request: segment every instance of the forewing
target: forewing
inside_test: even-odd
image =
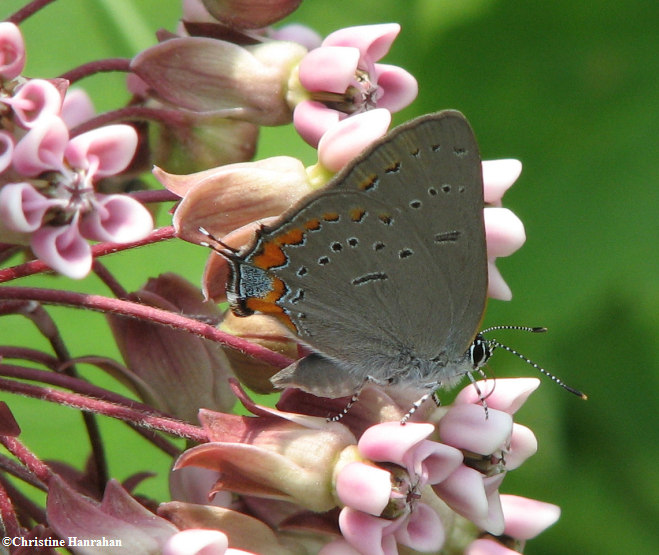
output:
[[[266,302],[272,302],[271,312],[289,320],[301,339],[325,355],[352,366],[385,363],[405,354],[430,359],[441,354],[452,360],[463,355],[477,331],[485,305],[487,271],[483,217],[482,171],[477,145],[471,129],[461,113],[443,112],[419,118],[399,127],[371,147],[322,190],[306,198],[281,217],[279,223],[260,231],[256,242],[240,263],[265,271],[272,291]]]

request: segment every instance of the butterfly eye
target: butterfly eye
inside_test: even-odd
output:
[[[492,353],[492,350],[486,340],[484,340],[480,334],[478,334],[469,350],[470,359],[474,368],[480,368],[486,364]]]

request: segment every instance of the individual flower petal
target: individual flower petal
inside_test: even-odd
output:
[[[333,172],[337,172],[368,146],[385,134],[391,121],[391,115],[388,110],[380,108],[354,115],[341,121],[323,135],[318,145],[318,153],[319,161],[324,167]]]
[[[395,545],[395,540],[393,536],[387,536],[384,530],[392,525],[391,521],[381,519],[360,511],[346,507],[341,510],[339,517],[339,525],[342,533],[346,540],[361,553],[367,553],[370,555],[392,555],[398,552]]]
[[[54,116],[50,116],[40,121],[38,126],[34,127],[15,145],[13,159],[14,168],[20,173],[29,177],[36,176],[45,171],[52,170],[61,170],[63,166],[63,158],[69,139],[68,129],[61,118]]]
[[[188,529],[179,532],[172,536],[163,547],[162,551],[162,555],[221,555],[227,552],[228,546],[228,539],[225,534],[217,530],[197,529]]]
[[[411,449],[434,432],[434,425],[427,423],[409,423],[402,427],[399,422],[385,422],[368,428],[362,435],[358,444],[360,452],[364,457],[376,461],[384,461],[393,462],[403,467],[406,463],[406,457]]]
[[[73,220],[70,224],[62,226],[44,226],[34,232],[30,240],[31,247],[37,257],[57,272],[74,279],[80,279],[86,276],[91,269],[92,259],[90,246],[85,239],[81,236],[77,226],[77,221]]]
[[[495,265],[494,260],[488,260],[488,297],[496,299],[509,301],[512,297],[512,291],[503,278],[501,274]]]
[[[521,465],[524,461],[537,452],[538,445],[536,437],[530,429],[514,422],[508,451],[505,455],[505,468],[508,470],[513,470]]]
[[[62,96],[60,92],[53,84],[46,80],[40,79],[31,79],[19,88],[13,97],[4,101],[11,106],[20,125],[27,128],[32,128],[39,125],[48,118],[60,115],[62,103]]]
[[[491,393],[487,397],[487,403],[488,407],[513,414],[525,403],[528,398],[540,385],[540,380],[536,378],[497,378]],[[481,400],[481,395],[474,385],[470,384],[460,391],[456,397],[454,402],[457,404],[467,403],[472,404],[480,404]],[[487,387],[489,387],[490,381],[478,381],[475,385],[482,391]]]
[[[477,470],[461,465],[447,479],[431,487],[436,494],[457,513],[473,521],[487,517],[488,511],[488,501],[483,482],[483,475]]]
[[[14,231],[28,233],[35,231],[42,225],[45,213],[51,208],[62,205],[62,201],[45,197],[40,193],[29,183],[11,183],[4,186],[0,190],[0,218],[4,226]]]
[[[358,48],[363,57],[374,62],[377,61],[386,55],[400,31],[400,25],[396,23],[386,23],[384,24],[366,25],[349,27],[335,31],[326,37],[323,43],[323,47],[330,46],[349,46]]]
[[[126,195],[95,195],[94,209],[83,216],[80,223],[80,231],[83,236],[93,240],[123,243],[141,240],[150,234],[153,229],[153,220],[150,212],[138,201]]]
[[[14,23],[8,22],[0,22],[0,79],[8,81],[20,75],[25,65],[25,47],[22,35],[19,29]]]
[[[439,436],[442,442],[454,447],[485,455],[492,454],[501,449],[506,443],[512,431],[512,417],[507,413],[490,408],[486,413],[483,407],[475,404],[458,404],[451,407],[439,423]]]
[[[376,516],[380,516],[389,502],[392,488],[391,483],[391,474],[387,471],[370,464],[358,462],[353,462],[344,466],[337,475],[335,487],[337,495],[343,504],[357,510]]]
[[[375,69],[377,73],[377,82],[380,94],[377,100],[378,107],[384,108],[393,113],[401,110],[410,104],[418,96],[418,82],[411,74],[402,68],[396,66],[384,64],[375,64]]]
[[[445,533],[443,524],[438,514],[429,506],[424,503],[418,503],[402,526],[401,526],[393,533],[398,542],[417,551],[427,553],[433,553],[440,550],[445,540]]]
[[[126,169],[134,157],[137,146],[138,139],[136,131],[132,126],[124,124],[116,124],[98,128],[79,135],[69,141],[64,154],[69,164],[74,168],[87,170],[96,178],[100,178],[115,175]]]
[[[87,92],[82,89],[77,88],[67,90],[66,94],[63,101],[60,116],[66,124],[69,129],[72,129],[78,125],[92,118],[95,114],[95,110],[92,101]]]
[[[500,257],[509,256],[521,247],[526,239],[523,223],[513,212],[506,208],[492,207],[486,207],[484,210],[484,215],[486,234],[487,251],[488,257]]]
[[[464,553],[466,555],[519,555],[519,552],[513,550],[492,539],[481,538],[474,541],[467,547]]]
[[[515,159],[502,159],[498,160],[483,161],[482,164],[485,203],[500,206],[502,197],[507,190],[517,179],[521,173],[522,169],[522,163]]]
[[[11,164],[13,155],[14,147],[14,141],[13,137],[9,132],[5,131],[0,131],[0,173],[4,172]]]
[[[498,489],[506,475],[504,472],[496,475],[483,478],[483,483],[488,505],[488,515],[484,518],[476,518],[472,520],[477,526],[489,532],[494,535],[501,535],[504,530],[504,519],[500,497]]]
[[[354,80],[361,54],[357,48],[340,46],[336,47],[324,47],[313,50],[304,56],[299,65],[299,79],[303,87],[309,91],[328,91],[342,95]]]
[[[325,105],[320,102],[309,100],[305,100],[296,105],[293,115],[293,121],[296,130],[305,141],[315,148],[326,131],[336,125],[341,119],[340,113],[336,110],[330,110]]]
[[[310,51],[320,46],[322,42],[322,38],[317,32],[306,25],[291,23],[275,29],[271,29],[267,35],[276,40],[295,42],[303,46]]]
[[[504,533],[516,539],[525,540],[533,538],[552,525],[559,519],[561,511],[558,506],[540,501],[512,495],[501,495],[501,501],[505,522]]]

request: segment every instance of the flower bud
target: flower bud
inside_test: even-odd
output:
[[[190,422],[196,422],[198,409],[204,407],[220,410],[230,410],[235,400],[228,386],[227,378],[230,374],[229,364],[220,345],[187,332],[171,329],[165,326],[109,314],[108,319],[118,346],[132,375],[127,378],[136,384],[143,400],[160,409]],[[221,313],[214,304],[204,302],[199,290],[179,276],[172,274],[164,274],[150,281],[132,297],[145,304],[215,321],[219,320]]]

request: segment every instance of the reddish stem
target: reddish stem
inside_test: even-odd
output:
[[[6,490],[16,510],[16,513],[23,528],[33,528],[29,520],[42,525],[46,526],[48,521],[45,510],[32,501],[22,492],[15,488],[10,481],[0,478],[0,482]],[[47,488],[42,485],[41,489],[46,492]]]
[[[37,386],[0,378],[0,389],[16,394],[39,399],[98,414],[102,414],[109,417],[130,422],[138,426],[157,430],[198,442],[205,442],[209,440],[203,428],[173,419],[156,416],[149,412],[134,409],[109,402],[72,393],[63,392],[49,388]],[[0,436],[0,440],[7,446],[7,441],[14,439]],[[15,456],[22,461],[24,460],[10,449]]]
[[[6,537],[19,537],[21,530],[10,497],[0,481],[0,520],[3,524]]]
[[[6,19],[8,21],[18,25],[30,16],[38,11],[47,5],[56,0],[35,0],[22,8]]]
[[[13,455],[25,466],[30,470],[35,477],[45,484],[49,482],[52,472],[48,466],[46,465],[27,448],[22,443],[18,438],[6,436],[0,436],[0,441],[12,455]],[[2,382],[6,382],[10,380],[0,380]],[[13,384],[18,382],[9,382]]]
[[[190,120],[190,116],[179,110],[160,108],[154,108],[143,106],[129,106],[103,113],[82,123],[70,130],[70,137],[72,138],[87,131],[106,125],[117,122],[134,121],[154,121],[167,126],[178,127],[185,124]]]
[[[131,60],[127,58],[110,58],[108,59],[96,60],[79,66],[61,75],[60,78],[68,80],[71,85],[83,78],[93,75],[97,73],[119,71],[126,72],[130,72],[130,64]]]
[[[167,417],[166,414],[149,406],[100,387],[94,385],[84,380],[63,374],[31,368],[6,364],[0,364],[0,375],[20,379],[40,382],[65,388],[73,392],[90,397],[107,400],[113,403],[161,416]]]
[[[149,190],[135,191],[127,194],[133,198],[134,198],[143,204],[166,202],[172,202],[182,200],[179,196],[165,189],[158,190]]]
[[[37,489],[46,492],[47,490],[47,486],[26,469],[27,468],[15,460],[0,454],[0,469]]]
[[[26,301],[24,306],[19,312],[30,319],[40,332],[49,342],[57,358],[64,366],[63,372],[73,378],[78,378],[78,373],[74,364],[67,364],[71,358],[68,350],[54,320],[41,304]],[[97,484],[101,494],[105,484],[109,478],[105,450],[96,418],[93,414],[83,413],[82,415],[92,451],[93,460],[96,470]]]
[[[96,258],[117,252],[151,244],[170,239],[175,237],[175,229],[171,226],[166,226],[155,230],[147,237],[141,240],[128,243],[117,243],[107,242],[96,244],[92,246],[92,256]],[[53,270],[40,260],[35,260],[25,263],[0,270],[0,283],[2,283],[23,277],[40,273],[52,271]]]
[[[133,302],[94,295],[65,291],[35,288],[11,287],[1,287],[0,292],[0,299],[15,300],[34,300],[48,304],[65,305],[134,317],[151,322],[167,325],[173,328],[193,333],[199,336],[239,350],[251,356],[259,359],[277,368],[283,368],[294,362],[287,357],[256,344],[221,331],[210,325],[175,313]]]
[[[128,298],[128,293],[121,284],[100,260],[95,259],[92,266],[92,270],[116,297],[126,299]]]
[[[0,345],[0,358],[7,359],[16,359],[25,360],[42,365],[51,370],[56,370],[59,366],[59,361],[53,356],[38,350],[29,348],[12,346],[4,346]]]

